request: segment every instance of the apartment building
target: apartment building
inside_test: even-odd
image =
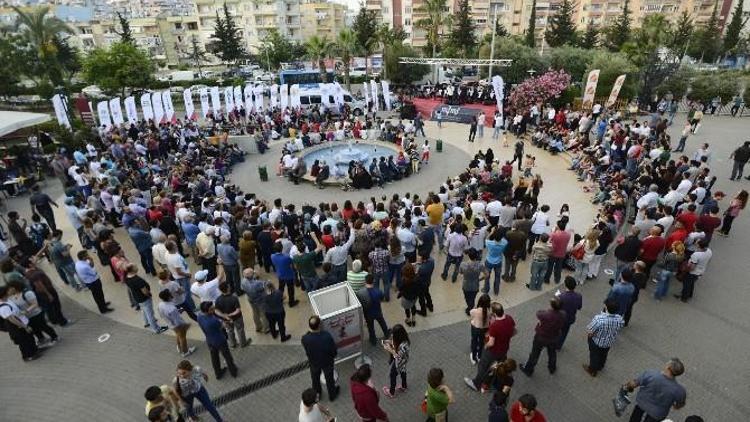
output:
[[[330,40],[334,40],[339,32],[346,27],[347,7],[339,3],[325,2],[311,2],[300,5],[301,19],[301,34],[303,40],[307,39],[314,35],[322,37],[326,37]]]

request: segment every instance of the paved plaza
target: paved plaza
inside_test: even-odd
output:
[[[750,236],[750,225],[742,214],[728,238],[717,237],[711,244],[714,254],[707,274],[698,282],[695,299],[686,305],[670,297],[659,304],[651,299],[652,283],[636,305],[633,318],[613,348],[604,372],[592,379],[580,367],[587,359],[585,324],[598,312],[609,288],[604,275],[580,288],[585,304],[558,360],[558,372],[552,377],[543,369],[545,355],[532,379],[517,371],[511,401],[526,392],[534,393],[549,421],[615,421],[611,401],[621,384],[647,368],[660,368],[669,357],[678,356],[686,365],[686,374],[678,379],[688,390],[687,406],[669,415],[678,422],[690,414],[702,415],[707,421],[743,421],[750,415],[750,382],[746,381],[750,358],[746,351],[750,342],[750,320],[746,315],[750,287],[747,283],[750,263],[742,245]],[[109,271],[102,271],[106,294],[116,311],[103,317],[97,313],[89,293],[76,293],[61,285],[64,311],[78,322],[59,331],[64,340],[35,362],[23,363],[7,336],[0,336],[0,390],[4,399],[0,411],[0,421],[143,420],[143,390],[150,385],[170,382],[179,359],[171,335],[155,336],[142,327],[141,314],[130,309],[124,287],[113,283]],[[463,383],[463,376],[473,376],[475,369],[468,360],[469,326],[464,315],[460,284],[441,281],[436,273],[432,285],[436,314],[418,318],[416,329],[410,330],[412,349],[409,365],[409,390],[391,400],[381,395],[381,404],[393,421],[423,421],[419,406],[426,387],[426,373],[430,367],[442,367],[457,399],[448,412],[452,421],[486,421],[488,396],[470,391]],[[293,336],[289,344],[280,345],[266,336],[257,337],[250,326],[254,345],[233,352],[241,373],[237,379],[210,380],[207,387],[214,398],[224,398],[220,410],[227,421],[293,421],[298,416],[300,392],[310,385],[308,370],[284,371],[306,360],[299,341],[311,311],[305,299],[300,306],[287,311],[287,328]],[[270,182],[259,182],[257,167],[278,162],[280,145],[276,142],[265,156],[253,156],[233,170],[230,181],[270,202],[277,197],[294,204],[369,200],[371,196],[414,193],[422,196],[462,170],[473,153],[491,146],[500,160],[510,159],[513,151],[490,139],[490,130],[473,145],[466,142],[468,126],[448,123],[442,130],[428,122],[426,129],[429,139],[444,139],[445,152],[436,154],[421,174],[380,189],[346,192],[333,188],[318,190],[307,184],[295,186],[270,174]],[[550,204],[553,216],[562,203],[570,203],[573,229],[581,233],[592,221],[596,212],[562,157],[554,157],[527,144],[527,151],[537,155],[538,171],[545,181],[539,202]],[[690,157],[700,142],[709,142],[713,151],[711,167],[718,180],[714,189],[733,194],[750,183],[728,181],[731,162],[727,157],[746,137],[750,121],[707,116],[698,135],[690,137],[686,151]],[[518,335],[512,340],[509,356],[522,363],[530,351],[536,310],[546,308],[552,290],[531,293],[523,287],[528,278],[528,264],[522,263],[516,283],[504,283],[498,298],[518,323]],[[343,393],[330,407],[342,422],[356,421],[348,391],[348,380],[354,365],[350,361],[337,366]],[[378,388],[387,382],[387,353],[368,345],[364,351],[373,359],[374,379]],[[188,337],[199,350],[190,360],[208,369],[211,363],[199,329],[195,323]],[[403,322],[403,314],[396,300],[383,306],[389,325]],[[27,196],[8,201],[8,208],[29,216]],[[128,256],[137,256],[131,241],[119,230],[118,237]],[[72,233],[63,211],[55,216],[73,245]],[[55,199],[63,194],[56,181],[48,181],[45,189]],[[674,144],[682,127],[677,122],[670,130]],[[250,327],[249,309],[243,298],[246,323]],[[97,341],[102,334],[109,334],[108,341]],[[613,263],[606,261],[602,268],[611,268]],[[445,257],[438,255],[438,269]],[[673,281],[673,291],[680,287]]]

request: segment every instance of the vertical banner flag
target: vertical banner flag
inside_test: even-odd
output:
[[[596,69],[590,72],[587,79],[583,96],[582,105],[582,110],[587,110],[592,108],[595,97],[597,84],[598,82],[600,70]]]
[[[283,83],[280,87],[280,106],[282,110],[287,108],[289,104],[288,97],[288,85]]]
[[[209,95],[208,88],[201,88],[199,91],[199,97],[201,105],[201,113],[203,118],[206,118],[210,110]]]
[[[239,86],[235,86],[233,91],[234,103],[237,110],[239,111],[241,105],[243,108],[244,106],[242,91],[242,88]]]
[[[162,102],[164,110],[165,116],[165,121],[175,122],[176,120],[174,109],[171,96],[171,92],[168,90],[162,91]]]
[[[495,95],[496,102],[497,104],[497,108],[502,118],[503,112],[504,86],[504,83],[502,77],[498,75],[492,76],[492,84]]]
[[[110,100],[109,103],[111,117],[115,125],[119,126],[124,123],[124,120],[121,107],[120,101],[120,97],[117,97]]]
[[[183,100],[185,108],[185,112],[186,120],[195,120],[196,118],[195,113],[195,109],[190,88],[186,88],[183,92]]]
[[[365,102],[368,108],[369,108],[370,99],[368,83],[367,82],[363,82],[363,91],[365,99]]]
[[[97,113],[99,118],[100,126],[105,126],[108,130],[112,125],[110,117],[108,101],[102,101],[97,104]]]
[[[215,86],[211,88],[210,92],[211,98],[211,106],[214,116],[218,116],[221,111],[221,105],[219,88]]]
[[[335,90],[335,94],[334,96],[336,105],[340,106],[344,104],[344,98],[343,89],[339,83],[340,82],[335,82],[334,85]]]
[[[250,85],[246,85],[243,90],[244,102],[247,113],[249,113],[253,110],[253,106],[252,91],[253,87]]]
[[[151,101],[151,93],[143,93],[140,99],[141,106],[143,114],[143,118],[145,121],[152,120],[154,117],[153,109]]]
[[[62,96],[59,93],[52,97],[52,101],[57,120],[59,125],[64,127],[71,128]]]
[[[392,107],[390,99],[389,81],[385,81],[385,80],[381,81],[383,95],[386,108],[386,110],[391,111],[391,107]]]
[[[606,108],[612,107],[615,103],[619,95],[620,90],[625,81],[626,75],[625,74],[618,76],[614,84],[610,95],[605,105]]]
[[[379,105],[378,92],[377,83],[373,80],[370,81],[370,82],[373,101],[373,110],[375,111],[379,111]]]
[[[161,92],[154,92],[151,99],[152,101],[152,105],[154,112],[154,123],[157,125],[163,122],[164,117],[164,113],[162,97]]]
[[[275,109],[278,105],[278,97],[279,87],[277,84],[273,84],[270,88],[270,107]]]
[[[326,83],[320,83],[319,85],[321,93],[321,105],[324,109],[328,109],[331,105],[329,101],[329,94],[330,96],[329,88],[330,84]]]
[[[299,88],[299,84],[293,84],[290,88],[290,103],[292,108],[299,108],[301,105]]]
[[[258,111],[262,111],[264,106],[264,100],[263,96],[264,92],[264,86],[261,84],[254,86],[253,92],[254,96],[255,110]]]
[[[129,124],[136,124],[138,120],[138,116],[134,97],[130,96],[124,99],[124,104],[127,118]]]
[[[225,101],[226,108],[226,112],[229,113],[233,111],[234,109],[234,96],[233,87],[229,86],[231,87],[226,87],[223,92]]]

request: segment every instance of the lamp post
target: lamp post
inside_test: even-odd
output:
[[[494,9],[493,25],[492,30],[491,46],[490,57],[490,62],[488,72],[488,80],[491,81],[492,79],[492,72],[493,68],[492,61],[494,58],[494,52],[495,38],[497,30],[497,4],[495,4],[493,9]]]

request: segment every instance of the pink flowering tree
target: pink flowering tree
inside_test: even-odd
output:
[[[557,71],[551,70],[536,77],[532,77],[525,80],[515,88],[511,92],[509,100],[510,107],[516,110],[524,110],[529,108],[534,104],[538,102],[544,103],[552,99],[557,98],[569,87],[571,76],[562,70]]]

